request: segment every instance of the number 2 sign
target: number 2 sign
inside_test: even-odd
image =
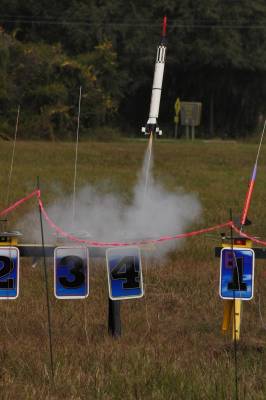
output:
[[[2,300],[17,299],[19,292],[19,252],[18,248],[14,247],[0,247],[0,299]]]
[[[87,297],[89,293],[89,279],[88,256],[88,249],[80,247],[56,247],[54,254],[54,284],[55,296],[60,299],[79,299]]]
[[[118,300],[134,298],[138,298],[143,296],[143,284],[140,251],[138,247],[120,247],[118,248],[111,248],[106,251],[107,270],[109,291],[109,297],[113,300]]]

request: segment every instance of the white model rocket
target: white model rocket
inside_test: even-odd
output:
[[[168,17],[164,16],[163,21],[162,33],[161,37],[161,41],[157,49],[157,53],[156,57],[154,75],[151,98],[149,116],[146,126],[142,127],[141,131],[146,135],[150,135],[151,133],[155,134],[156,133],[162,136],[162,132],[157,125],[157,121],[159,114],[160,101],[161,95],[163,78],[164,70],[166,55],[166,32],[167,18]]]

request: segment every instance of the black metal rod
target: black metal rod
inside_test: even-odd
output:
[[[114,336],[112,337],[117,338],[121,336],[121,318],[120,307],[121,303],[120,300],[111,300],[109,297],[109,307],[108,312],[109,310],[108,317],[108,329],[109,335]]]
[[[53,385],[54,383],[54,371],[53,352],[52,339],[51,318],[51,314],[49,297],[48,276],[47,269],[46,256],[44,238],[43,221],[42,216],[42,212],[40,206],[39,207],[40,224],[41,228],[41,238],[43,254],[44,275],[45,281],[46,299],[47,309],[48,329],[49,345],[50,359],[50,363]],[[39,190],[39,177],[37,177],[37,187]]]

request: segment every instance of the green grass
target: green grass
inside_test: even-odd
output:
[[[144,299],[122,302],[122,338],[114,341],[107,335],[107,281],[104,262],[91,261],[90,296],[86,301],[60,301],[53,297],[52,268],[49,269],[55,372],[55,388],[49,383],[49,362],[46,309],[43,274],[40,266],[33,269],[29,260],[22,259],[21,294],[17,301],[0,302],[1,345],[0,350],[0,399],[7,399],[155,399],[234,399],[234,354],[230,335],[223,337],[220,331],[222,316],[222,302],[218,297],[219,260],[214,258],[213,247],[220,244],[218,231],[217,235],[196,237],[185,241],[182,248],[172,253],[164,260],[143,260],[145,292]],[[236,214],[240,214],[257,149],[257,144],[197,141],[193,143],[155,141],[154,146],[154,176],[170,190],[181,187],[186,191],[196,193],[204,208],[199,226],[203,227],[229,220],[229,207]],[[42,195],[46,205],[72,192],[73,178],[74,145],[70,143],[17,142],[10,202],[23,196],[36,187],[36,177],[40,176]],[[89,183],[104,191],[107,187],[119,193],[126,201],[130,199],[142,162],[147,142],[130,140],[110,143],[82,142],[79,149],[78,186]],[[253,300],[244,304],[238,357],[239,399],[265,399],[266,339],[259,312],[259,298],[261,313],[266,326],[266,277],[263,261],[257,261],[255,277],[255,295]],[[253,224],[249,232],[265,236],[266,163],[265,148],[263,148],[250,213]],[[11,143],[1,142],[1,209],[5,206],[7,180],[12,147]],[[16,221],[38,204],[33,199],[12,214],[9,221],[9,228],[16,228]]]

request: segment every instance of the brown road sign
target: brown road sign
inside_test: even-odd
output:
[[[182,101],[181,104],[181,108],[180,112],[181,116],[181,124],[187,126],[193,126],[195,127],[200,125],[201,119],[202,103],[200,102],[186,102]]]

